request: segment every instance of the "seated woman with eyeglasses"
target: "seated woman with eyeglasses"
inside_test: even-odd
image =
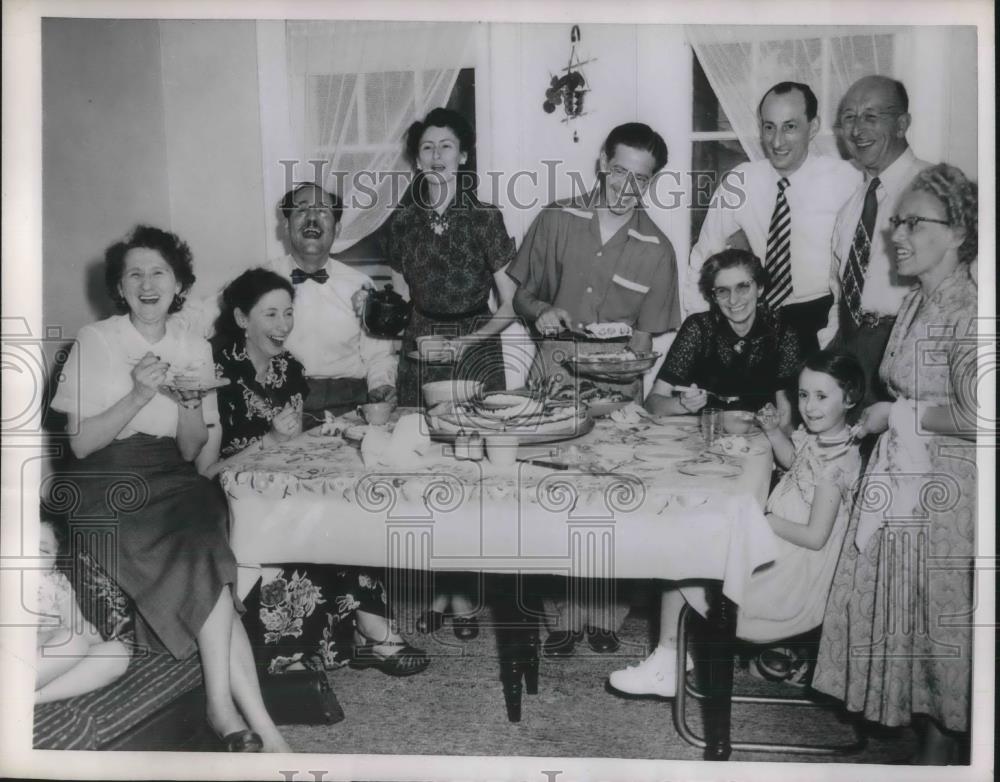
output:
[[[711,306],[709,311],[692,315],[683,322],[663,364],[645,407],[655,415],[695,414],[709,403],[714,407],[755,412],[769,403],[776,405],[783,428],[790,426],[791,407],[785,390],[796,376],[801,358],[795,333],[767,308],[763,301],[767,275],[759,259],[747,250],[728,249],[709,258],[702,267],[699,279],[699,290]]]

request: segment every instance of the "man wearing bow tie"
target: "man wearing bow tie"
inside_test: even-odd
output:
[[[285,345],[304,364],[310,389],[306,402],[306,411],[321,415],[324,409],[343,412],[367,401],[386,401],[394,398],[397,363],[391,340],[372,338],[363,331],[352,306],[351,296],[361,288],[373,286],[370,278],[330,256],[330,249],[339,232],[343,207],[338,197],[313,184],[299,184],[286,194],[280,203],[291,253],[270,261],[264,267],[292,280],[295,290],[294,308],[295,326]]]

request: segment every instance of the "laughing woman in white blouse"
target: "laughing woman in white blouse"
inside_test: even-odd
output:
[[[165,388],[176,373],[215,378],[209,343],[185,332],[167,316],[179,309],[194,280],[190,250],[176,235],[142,225],[123,241],[110,246],[105,257],[106,288],[122,314],[85,326],[79,333],[52,407],[68,414],[71,450],[80,462],[71,468],[80,497],[79,517],[115,517],[116,549],[109,563],[105,551],[92,551],[135,603],[140,618],[141,642],[164,648],[180,660],[199,652],[205,681],[208,721],[228,752],[291,751],[263,704],[249,643],[238,614],[244,609],[235,593],[236,563],[226,538],[226,504],[221,492],[194,469],[211,435],[218,436],[218,415],[214,392],[180,392]],[[135,478],[135,502],[122,503],[113,482]]]

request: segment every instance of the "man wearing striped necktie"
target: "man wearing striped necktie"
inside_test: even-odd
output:
[[[771,87],[761,99],[758,110],[761,143],[765,159],[736,166],[716,192],[696,244],[691,253],[685,288],[685,308],[688,313],[707,309],[697,290],[698,274],[706,259],[729,246],[745,246],[761,259],[770,279],[763,301],[798,334],[803,355],[817,349],[817,332],[825,326],[832,301],[829,278],[830,243],[836,215],[861,179],[851,164],[834,157],[811,154],[810,143],[820,129],[817,98],[807,84],[782,82]],[[732,192],[739,192],[742,198],[733,199]]]
[[[855,355],[865,371],[868,389],[863,405],[889,398],[878,377],[878,370],[898,309],[914,280],[898,277],[890,240],[889,219],[894,213],[895,202],[917,174],[931,164],[917,158],[907,144],[906,133],[910,123],[907,92],[902,83],[883,76],[869,76],[859,80],[849,88],[840,105],[837,126],[847,151],[864,173],[864,178],[838,215],[833,237],[833,256],[830,272],[831,286],[836,299],[830,310],[828,326],[819,335],[820,345],[844,350]]]

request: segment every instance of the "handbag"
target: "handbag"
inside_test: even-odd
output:
[[[343,720],[345,715],[328,681],[325,671],[305,670],[295,670],[276,675],[261,675],[260,682],[264,703],[275,724],[334,724]]]

